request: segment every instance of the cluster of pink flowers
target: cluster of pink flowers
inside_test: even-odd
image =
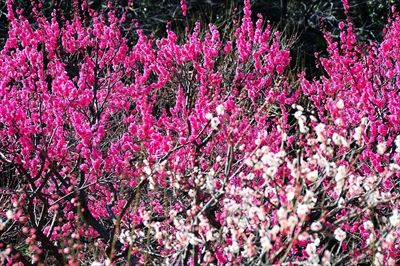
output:
[[[187,7],[186,0],[181,0],[180,2],[183,16],[186,16],[187,14]]]
[[[0,259],[6,264],[46,263],[108,265],[127,260],[131,265],[149,262],[162,265],[304,264],[326,265],[364,262],[376,265],[396,265],[400,257],[400,184],[400,97],[399,93],[400,65],[400,18],[395,14],[388,23],[383,43],[359,44],[351,21],[340,22],[340,40],[334,41],[329,33],[324,32],[328,45],[328,57],[318,59],[325,75],[310,81],[301,73],[296,81],[287,71],[291,59],[283,38],[259,17],[255,25],[251,19],[250,0],[245,0],[244,14],[231,41],[222,40],[216,27],[211,25],[205,30],[198,22],[183,44],[169,29],[166,38],[156,40],[147,37],[139,30],[136,44],[129,47],[120,30],[122,21],[111,7],[106,17],[89,10],[84,17],[80,13],[86,6],[75,6],[76,14],[73,19],[60,22],[56,10],[49,21],[34,8],[36,22],[33,27],[8,0],[9,37],[0,54],[0,170],[18,181],[11,187],[2,187],[0,228],[17,228],[27,251],[22,252],[18,244],[4,240],[7,234],[0,234]],[[186,1],[181,1],[182,9],[186,16]],[[343,0],[346,12],[350,6]]]

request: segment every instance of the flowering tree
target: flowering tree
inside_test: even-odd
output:
[[[327,74],[310,82],[301,75],[299,80],[285,70],[290,62],[289,46],[267,25],[264,30],[262,16],[254,25],[251,19],[250,3],[246,0],[243,19],[238,23],[232,40],[225,42],[212,24],[206,32],[198,24],[181,45],[176,35],[168,29],[166,38],[158,40],[147,38],[139,29],[137,43],[130,48],[119,30],[125,18],[118,18],[111,5],[108,14],[99,14],[75,3],[73,20],[59,19],[56,10],[49,21],[34,7],[36,23],[31,25],[8,0],[9,37],[0,55],[0,163],[2,178],[1,258],[5,264],[107,265],[120,263],[134,265],[147,263],[182,265],[219,264],[331,264],[363,262],[394,266],[399,258],[399,159],[400,149],[397,81],[400,19],[395,15],[387,26],[385,40],[380,46],[372,43],[368,46],[358,45],[350,20],[338,25],[342,30],[340,44],[336,43],[325,33],[329,46],[329,57],[320,59],[320,66]]]

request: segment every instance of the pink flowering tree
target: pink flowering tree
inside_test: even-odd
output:
[[[399,257],[400,222],[399,205],[399,99],[397,86],[400,19],[395,15],[387,26],[385,40],[381,45],[358,43],[350,21],[341,24],[340,44],[335,42],[326,32],[329,57],[320,59],[320,67],[327,74],[310,82],[301,74],[299,80],[287,70],[290,61],[289,44],[260,17],[254,25],[251,19],[250,1],[246,0],[243,19],[238,23],[232,40],[221,40],[218,30],[212,24],[206,29],[198,23],[181,44],[173,31],[167,30],[167,37],[159,40],[148,38],[139,30],[137,43],[130,48],[120,30],[125,17],[118,17],[112,7],[107,14],[99,14],[75,3],[73,20],[59,19],[55,10],[51,19],[43,18],[40,9],[34,9],[36,23],[30,24],[8,0],[9,37],[0,55],[0,145],[1,189],[0,260],[6,264],[77,265],[81,264],[104,265],[139,265],[149,263],[159,265],[306,264],[373,263],[377,265],[395,265]],[[181,1],[184,13],[186,1]]]

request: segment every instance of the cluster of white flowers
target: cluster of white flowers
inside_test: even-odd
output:
[[[309,208],[308,204],[299,204],[297,207],[297,212],[296,212],[299,218],[301,218],[305,217],[308,212],[309,212]]]
[[[312,154],[296,156],[292,159],[285,158],[286,154],[284,150],[277,152],[264,145],[264,135],[259,134],[254,143],[258,146],[254,152],[245,152],[245,165],[259,172],[246,172],[237,174],[245,182],[257,180],[259,173],[267,180],[274,176],[282,164],[286,164],[292,177],[307,180],[307,185],[310,190],[326,177],[335,181],[336,186],[334,190],[337,196],[337,206],[342,209],[346,208],[348,199],[365,192],[369,192],[366,199],[368,203],[374,203],[383,198],[379,191],[372,191],[380,175],[358,176],[348,169],[348,165],[337,165],[330,155],[335,153],[337,146],[349,148],[351,140],[361,141],[363,132],[367,126],[367,122],[365,118],[361,125],[355,129],[353,136],[346,137],[344,132],[339,132],[326,131],[326,124],[314,122],[315,138],[307,138],[307,145],[312,147]],[[260,191],[246,187],[236,190],[236,186],[230,186],[226,190],[231,196],[240,196],[240,201],[234,198],[224,200],[224,205],[226,212],[226,225],[222,232],[232,234],[232,243],[225,247],[225,253],[237,254],[241,250],[246,249],[246,243],[240,243],[239,238],[246,228],[263,221],[263,225],[259,227],[260,233],[260,241],[263,251],[267,252],[274,248],[274,243],[278,238],[279,234],[289,234],[294,232],[316,203],[312,193],[301,198],[297,198],[296,186],[290,183],[281,188],[286,194],[286,202],[295,201],[295,207],[283,204],[276,212],[276,224],[272,225],[264,209],[251,204]],[[307,245],[305,250],[308,255],[308,265],[331,265],[331,253],[327,251],[317,252],[321,241],[317,235],[324,227],[322,220],[311,223],[309,232],[300,232],[298,239],[311,240]],[[309,130],[303,106],[293,105],[293,108],[297,109],[294,115],[298,122],[300,133],[307,134]],[[265,185],[264,196],[269,199],[271,203],[278,204],[280,195],[273,186]],[[368,230],[369,235],[366,240],[371,245],[377,241],[372,222],[364,222],[364,227]],[[333,235],[340,242],[347,240],[347,232],[340,228],[336,228]],[[395,210],[390,218],[390,225],[400,227],[400,222],[399,210]],[[387,144],[383,141],[376,146],[376,152],[382,156],[387,151]],[[185,242],[201,243],[201,240],[189,234]],[[209,233],[202,236],[202,241],[209,241],[216,238],[214,234]],[[215,109],[218,117],[224,114],[224,108],[221,104]],[[208,177],[206,184],[211,192],[215,186],[211,182],[212,177]],[[336,103],[336,107],[341,110],[345,105],[343,100],[339,99]],[[391,172],[400,170],[400,166],[393,164],[388,167]],[[397,152],[400,152],[400,134],[396,139]],[[241,251],[244,257],[251,254],[251,247],[246,251]],[[388,235],[386,242],[394,242],[392,235]],[[217,157],[217,162],[223,162],[223,157]],[[336,124],[340,124],[344,122],[337,119]],[[241,146],[239,150],[244,151],[245,147]],[[343,190],[347,191],[345,195],[341,195]],[[216,118],[210,115],[209,120]]]
[[[263,177],[267,179],[274,176],[278,170],[279,166],[284,162],[284,158],[286,155],[286,151],[282,150],[276,153],[270,152],[268,146],[264,146],[256,150],[255,154],[251,155],[251,154],[245,159],[244,163],[250,167],[254,167],[254,170],[263,170]],[[252,173],[245,176],[240,177],[249,180],[251,180],[256,176]]]
[[[346,169],[346,167],[342,165],[338,167],[337,172],[335,176],[336,185],[335,189],[334,189],[337,194],[341,194],[340,193],[344,187],[345,183]]]
[[[219,121],[218,117],[212,117],[214,116],[210,113],[207,113],[206,115],[206,119],[210,120],[212,129],[217,130],[218,128],[219,123],[220,125],[220,119]]]
[[[306,251],[309,257],[308,256],[308,261],[313,265],[318,265],[319,261],[319,257],[316,251],[317,251],[317,247],[315,243],[312,242],[308,244],[306,248]]]
[[[108,259],[105,259],[103,263],[99,262],[100,261],[95,261],[90,264],[92,266],[107,266],[111,265],[111,260],[107,258]]]
[[[268,236],[264,236],[259,240],[261,241],[261,245],[263,248],[264,249],[267,251],[269,251],[272,247],[271,241],[270,240]]]
[[[324,254],[321,260],[321,264],[325,266],[330,266],[331,264],[331,255],[330,251],[326,250],[325,250]]]
[[[365,117],[361,119],[361,124],[360,126],[355,128],[354,134],[352,135],[355,140],[358,141],[362,139],[362,136],[363,130],[366,126],[368,122],[368,118]]]
[[[309,132],[309,128],[305,125],[306,120],[306,116],[303,115],[304,108],[302,106],[298,105],[295,106],[295,107],[298,111],[295,112],[294,116],[297,120],[299,125],[299,129],[302,134],[305,134]]]
[[[317,252],[317,247],[321,244],[321,240],[318,236],[317,234],[309,234],[305,232],[301,233],[298,238],[300,241],[304,241],[309,239],[312,241],[306,245],[306,251],[308,255],[308,262],[311,263],[306,265],[321,265],[320,262],[319,254]],[[330,265],[330,257],[323,259],[323,265]]]
[[[348,148],[350,147],[349,141],[348,143],[347,140],[342,136],[341,136],[335,132],[332,136],[332,140],[334,144],[339,146],[341,145]]]
[[[215,172],[212,168],[206,175],[206,179],[205,186],[206,189],[211,192],[215,192],[216,182],[214,175],[215,177]]]
[[[119,234],[119,239],[122,244],[129,243],[127,244],[132,244],[135,238],[135,236],[132,236],[131,232],[128,230],[126,231],[122,231],[120,235]]]
[[[370,191],[376,184],[376,182],[378,179],[376,175],[373,175],[366,177],[364,181],[363,186],[366,191]]]
[[[207,120],[210,120],[211,125],[212,129],[217,130],[220,123],[220,121],[218,117],[214,117],[212,113],[207,113],[205,116]],[[219,117],[225,113],[225,109],[223,104],[221,104],[216,107],[216,112]]]
[[[375,255],[374,261],[374,265],[380,266],[381,265],[383,266],[384,265],[383,261],[384,263],[384,255],[382,253],[378,252]]]
[[[362,193],[363,191],[361,188],[362,184],[364,181],[364,177],[360,176],[357,176],[351,175],[350,174],[348,184],[349,182],[349,187],[346,196],[349,198],[351,198]]]

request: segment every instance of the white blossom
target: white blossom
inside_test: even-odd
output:
[[[387,147],[385,143],[379,143],[377,146],[377,150],[378,154],[383,155],[386,151]]]
[[[293,200],[295,195],[295,191],[293,187],[292,186],[288,186],[286,189],[287,193],[286,191],[286,198],[288,201],[292,201]]]
[[[338,202],[338,207],[343,208],[345,207],[345,199],[344,201],[343,197],[340,197],[339,201]]]
[[[308,213],[309,209],[307,204],[299,204],[297,208],[297,215],[301,218],[303,217]]]
[[[390,222],[392,226],[396,227],[400,227],[400,217],[397,209],[396,208],[393,212],[393,214],[389,219]]]
[[[376,238],[375,234],[371,233],[370,233],[366,242],[367,245],[370,245],[374,243],[376,239]]]
[[[302,111],[297,111],[296,113],[295,111],[294,117],[298,120],[300,120],[302,115]]]
[[[221,104],[216,107],[216,111],[218,115],[223,115],[225,110],[223,104]]]
[[[295,228],[299,221],[297,217],[298,216],[291,215],[293,216],[290,216],[288,220],[288,224],[291,228],[293,230]]]
[[[307,240],[309,238],[309,234],[307,232],[303,232],[299,234],[298,239],[298,240],[303,241]]]
[[[377,177],[374,175],[370,176],[368,176],[365,180],[363,184],[364,189],[368,191],[372,189],[375,185],[377,180]]]
[[[12,210],[8,210],[6,213],[7,220],[8,219],[12,219],[13,217],[13,211]]]
[[[263,163],[259,161],[259,162],[256,163],[254,167],[255,170],[259,170],[263,169],[264,165]]]
[[[315,128],[315,129],[317,136],[317,140],[320,142],[324,142],[326,140],[324,136],[323,137],[323,133],[325,130],[325,124],[319,123],[321,124],[318,124]]]
[[[389,165],[389,170],[392,171],[400,171],[400,166],[398,164],[392,163],[390,164]]]
[[[384,257],[384,255],[378,252],[375,254],[374,265],[378,266],[383,265]]]
[[[398,135],[395,140],[395,144],[397,148],[396,147],[396,152],[399,153],[400,153],[400,135]]]
[[[7,221],[2,221],[4,220],[0,219],[0,231],[2,231],[7,223]]]
[[[385,238],[385,242],[390,245],[391,245],[395,242],[396,238],[396,233],[392,231],[391,230]]]
[[[319,222],[314,222],[312,223],[310,228],[311,230],[316,232],[320,231],[323,227],[321,223],[322,222],[317,221]]]
[[[367,117],[363,117],[361,120],[361,124],[363,125],[367,125],[368,123],[368,118]]]
[[[206,233],[205,238],[206,236],[206,241],[214,241],[216,239],[214,235],[213,234],[212,230],[208,230]]]
[[[353,134],[353,138],[357,141],[361,139],[362,135],[362,129],[361,127],[357,127],[355,130],[355,133]]]
[[[299,127],[300,133],[305,134],[309,132],[309,128],[303,124],[305,123],[300,119],[299,121],[298,119],[299,123]]]
[[[387,262],[387,264],[388,266],[392,266],[396,265],[396,260],[392,258],[389,258]]]
[[[339,135],[335,132],[334,134],[333,132],[332,138],[332,142],[333,140],[334,144],[339,145],[341,144],[341,140],[340,135]]]
[[[274,225],[272,229],[271,228],[270,233],[271,235],[273,240],[275,240],[276,236],[279,232],[280,231],[280,227],[278,225]]]
[[[309,243],[306,248],[306,251],[309,256],[308,261],[315,265],[319,263],[319,258],[317,253],[316,252],[316,247],[315,243]]]
[[[343,126],[344,124],[342,118],[338,118],[336,119],[335,119],[334,123],[339,126]]]
[[[346,170],[345,166],[342,165],[338,167],[337,172],[335,176],[335,181],[339,183],[344,179],[346,174]]]
[[[322,264],[322,265],[326,266],[330,266],[331,265],[330,260],[331,260],[331,256],[330,251],[326,250],[325,250],[324,254],[321,260]]]
[[[232,246],[231,244],[228,248],[231,254],[232,253],[238,253],[240,250],[240,248],[237,241],[232,241]]]
[[[340,138],[341,145],[347,148],[351,147],[350,146],[350,145],[347,141],[342,135]]]
[[[244,163],[248,166],[251,167],[255,166],[254,165],[254,164],[251,158],[249,157],[247,158],[246,159]]]
[[[272,247],[272,245],[269,238],[267,236],[263,236],[265,237],[262,237],[260,241],[261,241],[261,246],[267,251],[269,251]]]
[[[318,176],[318,172],[317,170],[313,170],[315,171],[310,172],[307,174],[306,175],[307,180],[309,180],[311,182],[315,182],[317,180]]]
[[[343,109],[344,107],[344,102],[341,98],[336,104],[336,107],[339,109]]]
[[[321,240],[317,235],[314,240],[315,245],[318,246],[320,245],[321,241]]]
[[[339,241],[340,242],[344,241],[346,238],[346,232],[341,229],[342,228],[337,228],[334,232],[335,239]]]
[[[315,256],[316,252],[316,245],[313,243],[309,243],[306,248],[306,250],[307,254],[311,257]]]
[[[279,219],[286,219],[287,217],[287,212],[285,208],[281,207],[278,211],[277,214]]]
[[[220,123],[219,119],[216,117],[215,117],[211,119],[211,126],[213,129],[217,129],[217,128]]]

